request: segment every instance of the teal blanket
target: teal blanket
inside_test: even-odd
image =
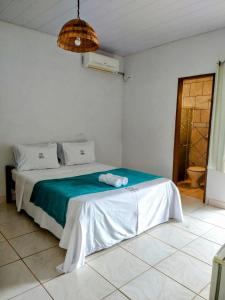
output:
[[[49,215],[55,219],[57,223],[58,223],[64,227],[66,222],[66,217],[68,204],[70,199],[78,197],[84,195],[103,192],[107,191],[120,189],[125,187],[129,187],[147,181],[151,181],[161,177],[154,175],[150,174],[133,170],[121,168],[111,170],[84,175],[67,178],[45,180],[37,182],[34,186],[31,197],[30,201],[34,203],[36,206],[40,207]],[[121,176],[127,177],[129,181],[127,185],[119,188],[114,187],[98,181],[99,174],[105,174],[110,173]]]

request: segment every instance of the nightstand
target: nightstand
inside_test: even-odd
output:
[[[12,170],[16,167],[11,165],[6,165],[5,168],[5,172],[6,188],[6,201],[7,203],[11,203],[13,201],[12,196],[14,190],[15,192],[15,183],[12,178]]]

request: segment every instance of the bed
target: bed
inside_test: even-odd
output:
[[[183,221],[183,216],[180,197],[178,190],[171,180],[164,178],[159,178],[119,189],[84,195],[69,200],[65,226],[63,226],[42,209],[30,201],[33,189],[36,183],[45,180],[52,179],[65,178],[106,171],[115,169],[114,167],[98,163],[90,163],[90,164],[67,166],[62,166],[57,169],[51,169],[23,171],[12,170],[12,178],[15,183],[16,199],[17,211],[24,210],[43,228],[47,229],[56,236],[60,240],[59,246],[67,250],[65,260],[62,265],[58,266],[58,269],[65,273],[70,272],[84,265],[85,261],[85,257],[95,252],[112,246],[124,240],[135,236],[157,225],[168,221],[171,217],[179,222]]]

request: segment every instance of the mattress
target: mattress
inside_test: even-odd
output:
[[[16,203],[18,211],[23,209],[42,227],[47,229],[60,239],[59,246],[67,250],[65,261],[59,268],[62,272],[70,272],[84,265],[86,256],[92,253],[111,246],[121,241],[132,237],[154,226],[167,221],[172,218],[182,222],[183,218],[180,196],[178,190],[171,180],[165,178],[161,178],[151,181],[144,182],[128,188],[124,188],[117,190],[79,196],[76,200],[70,199],[67,212],[66,223],[64,228],[40,208],[31,203],[30,200],[34,185],[39,181],[47,179],[65,178],[110,170],[115,167],[98,163],[73,166],[63,166],[57,169],[36,170],[20,172],[16,170],[12,172],[16,185]]]

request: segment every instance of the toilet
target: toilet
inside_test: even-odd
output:
[[[206,170],[205,167],[196,166],[192,166],[187,169],[187,171],[188,175],[191,181],[191,186],[192,188],[196,188],[200,187],[200,183],[199,182],[202,177],[205,173]]]

